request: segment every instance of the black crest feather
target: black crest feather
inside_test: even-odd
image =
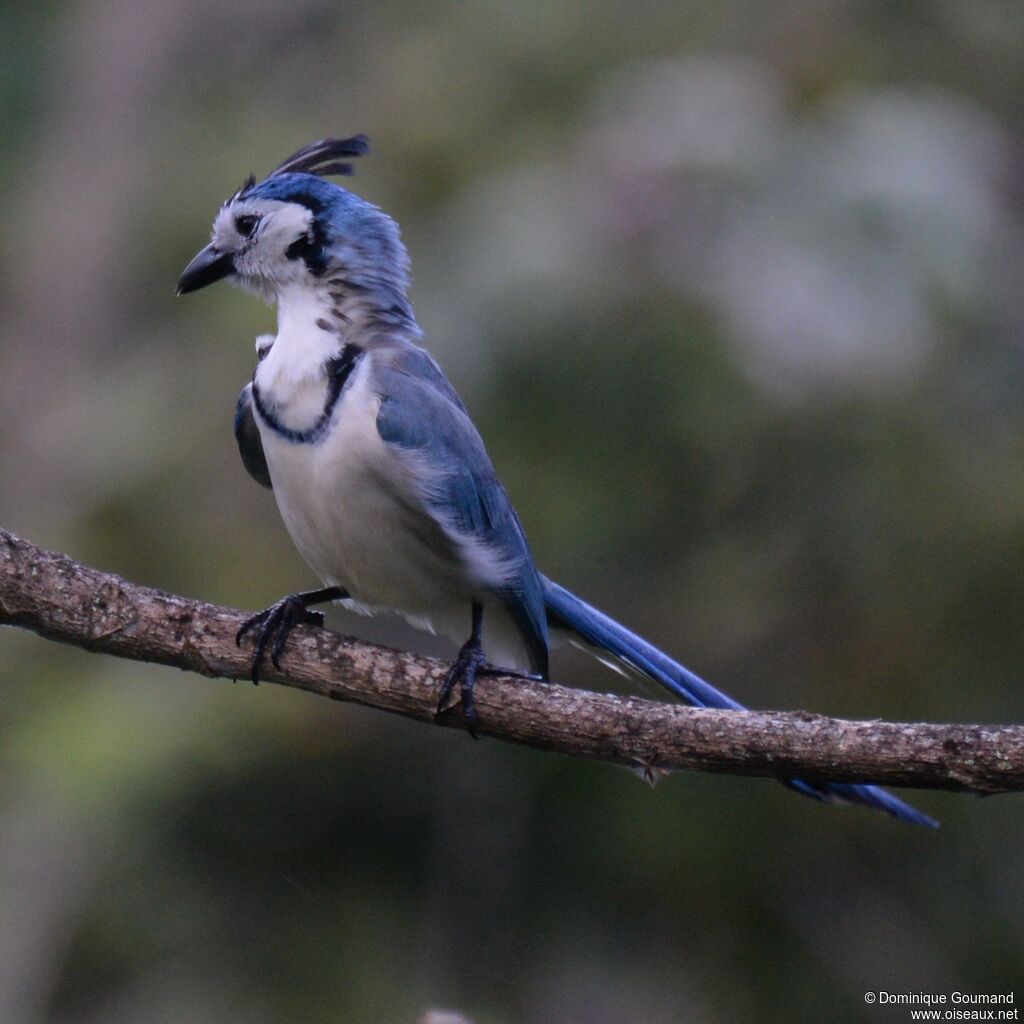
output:
[[[269,177],[285,173],[302,172],[320,176],[351,175],[354,171],[353,166],[342,158],[352,158],[364,155],[369,151],[369,140],[365,135],[361,134],[345,139],[326,138],[309,144],[298,150],[272,171]]]

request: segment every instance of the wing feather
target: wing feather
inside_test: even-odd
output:
[[[547,640],[546,615],[540,582],[519,519],[495,471],[481,439],[453,388],[435,362],[422,350],[409,345],[382,362],[375,370],[375,383],[382,399],[376,422],[381,438],[402,456],[419,483],[427,509],[443,529],[465,545],[476,546],[502,568],[503,582],[494,590],[517,623],[530,654],[534,670],[547,675]]]
[[[241,391],[236,407],[234,422],[234,432],[243,464],[250,476],[263,487],[272,489],[272,484],[259,430],[254,418],[251,395],[251,384],[247,384]]]

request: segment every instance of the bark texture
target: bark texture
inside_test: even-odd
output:
[[[623,698],[510,677],[481,677],[475,694],[482,735],[569,755],[613,761],[643,770],[653,779],[666,770],[685,769],[782,778],[798,775],[809,780],[877,783],[988,794],[1024,790],[1024,726],[847,721],[804,712],[743,712],[706,710],[634,698]],[[172,666],[209,676],[247,680],[252,656],[251,642],[238,649],[233,638],[246,613],[142,586],[37,547],[0,529],[0,622],[95,652]],[[299,626],[291,633],[279,672],[266,662],[261,679],[446,726],[465,727],[459,708],[435,717],[436,698],[448,665],[434,659],[368,644],[319,627]]]

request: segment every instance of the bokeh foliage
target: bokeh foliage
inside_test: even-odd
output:
[[[471,407],[543,567],[748,703],[867,717],[1015,721],[1023,716],[1024,509],[1021,113],[1024,12],[1002,0],[502,4],[160,3],[82,1],[5,9],[0,84],[5,131],[0,432],[0,523],[35,541],[150,584],[252,608],[315,582],[289,544],[270,498],[244,476],[229,431],[235,396],[253,366],[252,337],[274,328],[271,313],[226,287],[176,303],[172,286],[222,200],[244,178],[321,134],[367,131],[375,143],[352,186],[399,219],[413,258],[415,304],[430,345]],[[863,991],[1009,991],[1022,976],[1021,802],[923,794],[916,801],[945,824],[933,835],[861,811],[824,809],[758,780],[675,776],[651,791],[625,771],[508,748],[265,687],[233,686],[88,656],[8,632],[1,638],[0,1019],[11,1024],[129,1021],[402,1022],[444,1004],[491,1023],[878,1020]],[[445,644],[338,614],[337,627],[444,654]],[[558,657],[557,677],[607,689],[621,684],[579,657]]]

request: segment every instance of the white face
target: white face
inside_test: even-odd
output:
[[[222,208],[214,222],[211,241],[218,251],[232,253],[235,271],[239,283],[270,298],[280,287],[305,281],[309,278],[309,271],[302,259],[288,259],[287,250],[298,240],[311,236],[312,211],[300,204],[260,198],[235,200]]]

